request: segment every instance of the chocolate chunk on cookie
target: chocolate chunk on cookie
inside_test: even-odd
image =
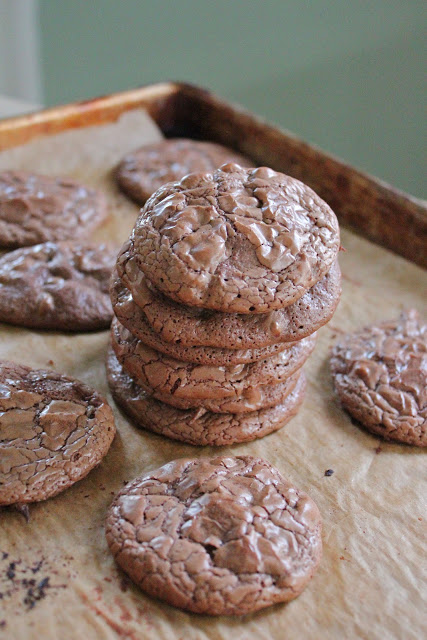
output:
[[[87,475],[105,456],[115,435],[115,426],[112,412],[106,401],[98,392],[79,381],[49,370],[34,369],[4,360],[0,365],[0,505],[41,501],[56,495]]]
[[[117,284],[119,289],[112,291],[112,297],[114,301],[114,310],[118,319],[128,332],[152,348],[176,359],[199,364],[225,366],[254,362],[266,358],[289,348],[293,343],[277,343],[270,346],[258,349],[235,349],[215,347],[200,347],[194,346],[186,347],[177,342],[166,342],[150,326],[143,311],[134,303],[132,295],[121,283],[119,279],[113,281],[114,289]]]
[[[234,365],[229,367],[200,365],[177,360],[169,357],[149,347],[133,336],[118,323],[114,321],[111,332],[112,346],[119,361],[126,371],[146,388],[165,394],[173,394],[176,398],[193,399],[211,399],[234,398],[245,394],[248,389],[262,385],[273,385],[284,381],[296,372],[305,362],[315,347],[315,334],[295,344],[289,349],[264,360],[253,363]]]
[[[79,184],[72,179],[39,175],[23,171],[10,171],[0,172],[0,247],[15,248],[51,241],[84,238],[103,220],[106,214],[104,198],[97,190]]]
[[[326,275],[336,259],[340,244],[339,227],[334,212],[310,188],[297,180],[268,168],[245,169],[236,164],[227,164],[211,173],[195,173],[159,189],[147,202],[135,224],[130,240],[119,257],[120,269],[126,272],[128,260],[136,259],[132,270],[141,269],[157,289],[181,303],[227,312],[246,313],[262,313],[285,307],[295,302]],[[133,291],[130,277],[129,288]]]
[[[106,328],[111,324],[112,308],[109,293],[109,280],[117,251],[104,245],[95,246],[76,244],[69,242],[50,242],[16,250],[0,257],[0,321],[33,328],[78,331],[82,331]]]
[[[337,260],[327,274],[292,305],[266,314],[230,314],[185,306],[169,298],[153,287],[140,269],[132,269],[130,260],[124,273],[122,282],[116,270],[113,273],[111,290],[114,309],[126,295],[126,291],[131,287],[133,292],[133,301],[142,309],[150,326],[167,342],[177,342],[184,346],[198,346],[221,347],[225,344],[230,348],[242,349],[249,348],[262,348],[280,342],[298,341],[313,333],[329,321],[334,313],[341,295],[341,273]],[[133,286],[128,282],[131,276]]]
[[[188,174],[195,172],[211,171],[226,162],[234,162],[243,166],[251,166],[252,162],[245,157],[224,146],[209,142],[201,142],[189,139],[175,138],[144,146],[125,157],[116,169],[116,179],[121,189],[131,198],[139,204],[143,204],[158,189],[166,183],[178,181]]]
[[[249,456],[182,459],[173,461],[134,480],[121,491],[112,504],[106,517],[106,533],[107,541],[117,563],[143,591],[174,606],[194,612],[215,615],[240,615],[250,613],[276,603],[288,601],[298,596],[314,574],[321,557],[321,518],[317,507],[308,495],[294,487],[267,461]]]
[[[112,350],[108,353],[107,374],[112,395],[118,404],[137,426],[172,439],[199,446],[219,446],[252,441],[265,436],[283,427],[298,411],[303,401],[306,384],[304,374],[300,375],[293,391],[285,398],[284,402],[273,407],[244,414],[214,413],[201,409],[181,410],[159,401],[143,390],[124,370]]]
[[[370,431],[381,436],[385,439],[422,447],[427,446],[427,325],[421,323],[418,314],[414,309],[401,314],[400,318],[396,321],[385,322],[377,326],[368,327],[357,333],[346,336],[334,347],[331,359],[331,369],[336,390],[342,404],[349,413]]]

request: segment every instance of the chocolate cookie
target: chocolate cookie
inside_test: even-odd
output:
[[[126,270],[128,260],[135,258],[136,267],[142,270],[157,289],[181,303],[227,312],[246,313],[260,313],[289,306],[325,276],[336,259],[340,244],[338,223],[334,213],[310,188],[297,180],[268,168],[244,169],[237,165],[229,164],[211,173],[190,174],[179,182],[166,184],[149,199],[137,220],[129,242],[119,257],[119,275]],[[133,293],[131,278],[128,286]]]
[[[427,446],[427,325],[422,325],[418,314],[414,309],[401,314],[397,321],[384,322],[378,326],[368,327],[357,333],[346,336],[332,349],[331,366],[336,391],[345,409],[364,426],[370,431],[387,439],[422,447]]]
[[[317,506],[305,493],[295,488],[281,476],[278,470],[262,459],[247,456],[229,457],[224,456],[208,459],[182,459],[173,461],[134,480],[121,491],[109,509],[106,520],[107,541],[117,563],[143,591],[170,604],[196,613],[238,615],[250,613],[278,602],[286,602],[298,596],[314,574],[321,557],[321,519]]]
[[[148,322],[152,328],[166,342],[177,342],[184,346],[198,346],[221,347],[225,344],[230,348],[242,349],[249,348],[262,348],[280,342],[298,341],[316,331],[330,320],[338,304],[341,293],[341,273],[337,260],[328,273],[296,302],[290,306],[265,314],[228,314],[182,305],[164,295],[153,287],[139,269],[131,270],[132,259],[127,264],[127,273],[123,274],[123,284],[116,270],[113,273],[111,289],[113,308],[120,304],[131,286],[133,293],[133,300],[143,311]],[[129,284],[128,274],[131,274],[133,286]]]
[[[220,446],[251,441],[265,436],[283,427],[298,411],[303,401],[306,386],[304,374],[300,375],[294,389],[282,403],[270,408],[242,414],[220,413],[209,412],[202,409],[192,410],[181,410],[156,400],[139,386],[123,369],[113,351],[109,350],[107,362],[107,376],[112,395],[118,404],[137,426],[173,439],[197,446]]]
[[[288,350],[258,362],[224,367],[200,365],[176,360],[148,347],[139,340],[133,337],[118,322],[114,322],[111,330],[112,346],[119,361],[126,371],[145,388],[161,393],[172,394],[177,398],[194,399],[211,399],[234,398],[244,394],[249,388],[280,383],[288,378],[303,365],[315,346],[315,336],[303,339]]]
[[[285,399],[293,390],[297,382],[300,372],[298,371],[284,381],[274,385],[260,385],[256,388],[252,387],[243,390],[241,395],[237,397],[209,399],[211,398],[178,397],[174,394],[170,393],[163,393],[152,388],[141,379],[136,382],[148,393],[162,402],[180,409],[186,409],[201,408],[216,413],[246,413],[271,407],[279,403],[283,403]]]
[[[139,204],[144,204],[147,199],[165,183],[174,182],[193,172],[211,171],[226,162],[234,162],[243,166],[251,166],[252,162],[243,156],[226,147],[215,143],[175,138],[144,146],[134,152],[127,155],[116,169],[116,179],[121,189],[131,198]]]
[[[115,301],[115,306],[114,310],[121,324],[133,335],[141,340],[145,344],[160,352],[179,360],[200,364],[222,366],[227,366],[252,362],[264,359],[291,347],[293,343],[279,343],[259,349],[234,349],[214,347],[186,347],[178,343],[166,342],[151,328],[147,321],[144,313],[133,301],[132,294],[118,281],[120,292],[112,291],[112,296]]]
[[[111,322],[112,310],[109,294],[109,280],[117,251],[104,245],[94,246],[75,244],[68,242],[48,242],[8,253],[0,258],[0,321],[33,328],[79,331],[107,328]]]
[[[91,230],[98,226],[106,214],[103,196],[95,190],[81,185],[70,179],[38,175],[28,172],[11,170],[0,173],[0,247],[15,248],[50,241],[85,238]]]
[[[49,370],[35,370],[15,363],[2,361],[0,365],[0,505],[41,501],[54,496],[84,477],[100,462],[107,452],[114,437],[115,429],[113,414],[105,399],[94,390],[79,381]]]

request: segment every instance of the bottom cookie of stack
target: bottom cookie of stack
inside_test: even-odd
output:
[[[122,367],[110,346],[107,358],[107,375],[110,389],[115,400],[125,412],[138,426],[173,439],[199,446],[218,446],[246,442],[265,436],[283,427],[298,411],[303,401],[306,383],[304,373],[300,373],[293,389],[282,402],[273,407],[244,413],[216,413],[200,409],[185,410],[174,407],[155,399],[142,389]]]

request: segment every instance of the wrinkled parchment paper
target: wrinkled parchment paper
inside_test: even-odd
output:
[[[88,477],[52,500],[31,506],[28,525],[22,515],[10,509],[0,511],[0,637],[18,639],[96,639],[216,640],[360,638],[369,639],[419,639],[426,634],[423,612],[423,567],[426,561],[426,470],[423,450],[384,442],[359,429],[341,409],[334,395],[328,368],[328,350],[341,333],[397,315],[402,307],[414,306],[426,315],[427,276],[421,269],[343,229],[340,261],[344,276],[342,301],[330,324],[319,331],[317,347],[306,366],[309,387],[302,410],[285,428],[259,441],[234,447],[198,448],[175,442],[134,428],[113,404],[106,385],[104,363],[108,332],[71,335],[35,331],[0,325],[0,357],[37,367],[49,367],[84,380],[109,397],[115,410],[118,433],[107,457]],[[243,618],[211,618],[185,613],[144,596],[116,567],[105,543],[103,517],[115,493],[134,476],[179,457],[210,456],[221,453],[258,455],[267,459],[297,486],[307,491],[317,502],[324,520],[324,555],[319,571],[300,597],[287,605],[279,605]],[[142,110],[127,113],[117,124],[64,133],[0,153],[0,169],[11,167],[72,176],[107,192],[109,207],[109,220],[94,237],[113,241],[119,247],[129,234],[139,209],[118,192],[110,171],[126,152],[162,136]],[[335,472],[325,477],[327,468]]]

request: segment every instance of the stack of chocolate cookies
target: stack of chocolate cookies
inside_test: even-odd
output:
[[[304,397],[305,381],[301,368],[314,348],[316,331],[332,317],[340,297],[341,279],[337,258],[340,244],[338,222],[330,207],[303,183],[265,167],[249,169],[230,163],[213,172],[189,174],[180,181],[166,184],[153,194],[145,204],[129,239],[119,254],[112,281],[111,293],[114,312],[107,369],[109,382],[114,398],[138,425],[169,437],[196,445],[221,445],[252,440],[279,429],[298,411]]]

